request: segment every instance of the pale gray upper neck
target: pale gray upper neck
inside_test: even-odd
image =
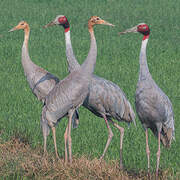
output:
[[[24,68],[24,71],[27,75],[27,73],[32,71],[33,72],[35,65],[31,60],[29,56],[28,47],[28,43],[30,31],[25,31],[24,38],[24,40],[22,48],[22,58],[21,60],[23,68]]]
[[[80,66],[80,65],[76,59],[76,58],[73,52],[71,41],[70,34],[70,30],[67,32],[65,32],[65,36],[66,48],[66,53],[68,65],[68,69],[70,73],[71,72],[79,68]]]
[[[96,62],[97,54],[97,49],[96,40],[95,38],[93,29],[88,32],[90,32],[90,36],[91,40],[90,49],[88,55],[85,60],[81,66],[82,71],[86,74],[88,75],[92,75],[93,74]]]
[[[149,78],[147,77],[151,77],[151,75],[148,68],[146,53],[146,49],[148,41],[148,38],[142,41],[142,42],[140,54],[140,63],[139,61],[140,65],[139,80],[139,81]]]

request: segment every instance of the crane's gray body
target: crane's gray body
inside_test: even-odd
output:
[[[100,117],[104,117],[102,115],[104,114],[109,119],[113,118],[119,121],[123,121],[123,120],[128,122],[132,121],[135,117],[135,115],[131,106],[125,95],[121,89],[117,85],[112,82],[102,78],[95,75],[93,75],[90,85],[89,90],[88,96],[86,98],[83,104],[84,106],[96,115]]]
[[[82,105],[89,91],[89,86],[96,61],[97,54],[97,50],[96,41],[93,33],[92,35],[91,33],[91,44],[89,53],[83,64],[73,71],[64,79],[57,84],[56,85],[50,93],[46,97],[45,105],[42,111],[41,125],[42,125],[44,137],[48,135],[49,133],[49,127],[53,127],[58,121],[58,119],[62,118],[67,115],[68,115],[69,111],[72,110],[76,109],[81,105]]]
[[[28,52],[27,48],[24,43],[22,49],[22,63],[24,70],[24,72],[28,82],[31,89],[34,94],[38,99],[39,100],[44,102],[45,97],[48,95],[48,94],[54,87],[59,81],[59,79],[55,76],[42,68],[33,63],[30,58]]]
[[[55,86],[60,80],[55,76],[44,69],[38,66],[32,62],[29,56],[28,50],[24,41],[22,48],[22,58],[21,60],[24,71],[24,73],[31,89],[32,89],[33,94],[41,101],[44,103],[46,97]],[[72,120],[73,128],[77,127],[79,118],[78,110],[74,112]]]
[[[120,141],[120,168],[122,168],[123,167],[122,162],[122,148],[123,144],[124,128],[120,127],[118,124],[114,123],[112,119],[115,119],[119,121],[124,121],[129,123],[133,121],[136,126],[135,119],[135,114],[132,108],[130,103],[121,89],[117,85],[110,81],[104,79],[95,75],[92,75],[91,80],[89,86],[88,93],[83,103],[83,106],[99,117],[104,118],[106,125],[108,129],[108,137],[105,148],[101,157],[99,158],[101,159],[104,157],[107,150],[112,139],[113,135],[112,131],[109,125],[108,120],[119,130],[121,134]],[[74,55],[71,43],[70,35],[70,31],[69,31],[65,33],[66,47],[66,54],[68,63],[68,67],[70,72],[73,72],[80,67],[80,66]]]
[[[157,85],[154,80],[153,80],[148,68],[146,56],[146,47],[148,40],[149,39],[147,39],[142,42],[142,45],[140,55],[140,69],[139,78],[136,91],[135,100],[136,110],[139,118],[142,124],[145,129],[150,128],[156,137],[157,135],[158,137],[158,132],[160,129],[161,133],[161,140],[164,146],[170,146],[171,140],[171,138],[175,138],[175,133],[173,113],[172,105],[169,99],[165,94]],[[173,131],[171,137],[167,137],[167,131],[169,130]]]
[[[87,96],[83,104],[83,106],[90,110],[92,112],[96,115],[100,117],[104,117],[101,115],[106,115],[108,119],[112,118],[121,121],[123,120],[129,122],[134,121],[135,124],[135,114],[130,104],[122,90],[114,83],[110,81],[92,74],[92,76],[91,81],[89,87],[89,91]],[[80,66],[74,55],[71,43],[70,35],[70,31],[65,34],[66,46],[66,52],[68,64],[69,71],[72,72],[78,68],[80,67]]]
[[[146,79],[142,81],[138,82],[136,93],[136,100],[135,102],[138,115],[144,127],[149,128],[151,128],[156,135],[157,135],[157,131],[153,130],[156,126],[156,124],[161,123],[168,128],[172,128],[174,132],[174,125],[173,114],[172,105],[169,99],[163,92],[156,84],[152,78],[150,79]]]
[[[60,81],[46,98],[45,106],[47,107],[47,111],[46,113],[47,117],[50,121],[51,118],[51,122],[56,123],[56,120],[60,118],[62,118],[68,114],[69,109],[75,109],[79,107],[83,102],[86,96],[87,96],[88,90],[89,80],[83,75],[85,74],[78,71],[73,71],[70,75],[65,78],[64,80]]]

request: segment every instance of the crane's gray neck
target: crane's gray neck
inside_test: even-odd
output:
[[[76,59],[76,58],[73,52],[71,41],[70,34],[70,30],[66,32],[65,33],[66,50],[66,53],[68,65],[68,69],[70,73],[71,72],[81,67],[80,66],[80,65]]]
[[[25,74],[26,74],[31,71],[33,71],[33,66],[36,66],[34,64],[31,60],[29,56],[28,47],[29,33],[30,35],[30,29],[23,31],[25,32],[24,35],[24,40],[22,48],[22,60],[21,58],[22,65],[24,69]]]
[[[140,70],[139,77],[139,81],[142,80],[149,78],[147,77],[151,77],[151,76],[149,72],[147,61],[146,53],[146,49],[148,41],[148,38],[142,41],[142,42],[140,54]]]
[[[91,40],[90,49],[88,55],[86,59],[82,65],[81,67],[83,72],[86,74],[91,76],[93,73],[95,67],[97,55],[97,49],[96,40],[95,38],[93,29],[90,29],[89,32],[90,32],[90,36]]]

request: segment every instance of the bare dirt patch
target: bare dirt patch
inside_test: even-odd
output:
[[[120,179],[118,180],[141,179],[154,179],[154,174],[151,174],[149,178],[146,172],[136,172],[124,170],[120,170],[118,165],[118,161],[112,161],[108,162],[102,161],[102,162],[97,159],[89,160],[88,158],[84,157],[79,158],[73,157],[73,161],[72,165],[69,164],[65,165],[63,158],[59,160],[55,160],[54,154],[50,154],[46,157],[42,156],[42,148],[32,149],[26,142],[22,142],[21,139],[13,138],[9,141],[4,143],[0,140],[0,177],[18,179],[22,179],[23,176],[29,179],[70,179],[68,180],[74,179],[82,180],[86,179],[89,180],[93,179],[112,180]],[[160,179],[167,179],[171,173],[169,171],[160,172]]]

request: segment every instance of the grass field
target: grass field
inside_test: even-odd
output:
[[[69,0],[64,1],[54,0],[1,0],[0,5],[1,9],[0,14],[0,34],[4,35],[0,39],[0,113],[0,138],[4,141],[8,141],[12,136],[17,137],[28,143],[31,148],[41,147],[43,143],[42,133],[40,129],[40,118],[42,105],[32,93],[25,78],[21,62],[21,48],[23,41],[24,35],[23,31],[8,33],[11,28],[18,24],[19,21],[24,20],[28,22],[31,28],[29,47],[29,51],[32,61],[62,79],[68,74],[65,52],[64,34],[61,26],[44,29],[41,27],[54,19],[59,14],[66,15],[69,20],[71,28],[71,38],[74,51],[79,62],[82,63],[86,57],[89,50],[89,35],[87,27],[87,22],[91,15],[97,15],[117,26],[114,28],[103,26],[95,26],[95,32],[98,49],[98,56],[95,70],[95,74],[110,80],[119,85],[126,94],[134,109],[134,97],[139,69],[139,55],[142,36],[139,34],[131,34],[122,36],[118,36],[118,32],[142,22],[147,23],[151,29],[151,33],[148,45],[147,54],[149,68],[153,78],[164,92],[168,95],[173,105],[175,122],[176,136],[176,140],[168,150],[161,146],[161,151],[160,168],[164,170],[169,168],[173,177],[180,178],[180,71],[180,25],[179,21],[180,17],[180,1],[176,0],[172,1],[164,0],[138,0],[134,1],[128,0],[91,0],[77,1]],[[96,117],[82,106],[80,109],[80,126],[76,129],[72,130],[72,145],[73,155],[80,157],[83,155],[92,159],[100,157],[105,145],[108,136],[108,132],[103,119]],[[145,135],[138,118],[136,118],[137,128],[132,125],[129,130],[126,124],[120,123],[125,129],[123,153],[123,161],[126,169],[135,171],[146,170],[147,166],[147,160],[145,150]],[[119,140],[120,136],[118,131],[112,127],[114,135],[113,139],[105,157],[106,161],[119,159]],[[65,118],[57,125],[57,137],[58,149],[60,156],[64,156],[64,135],[67,119]],[[150,131],[149,145],[151,152],[151,170],[155,170],[156,162],[157,140]],[[51,133],[48,138],[48,152],[55,152]]]

